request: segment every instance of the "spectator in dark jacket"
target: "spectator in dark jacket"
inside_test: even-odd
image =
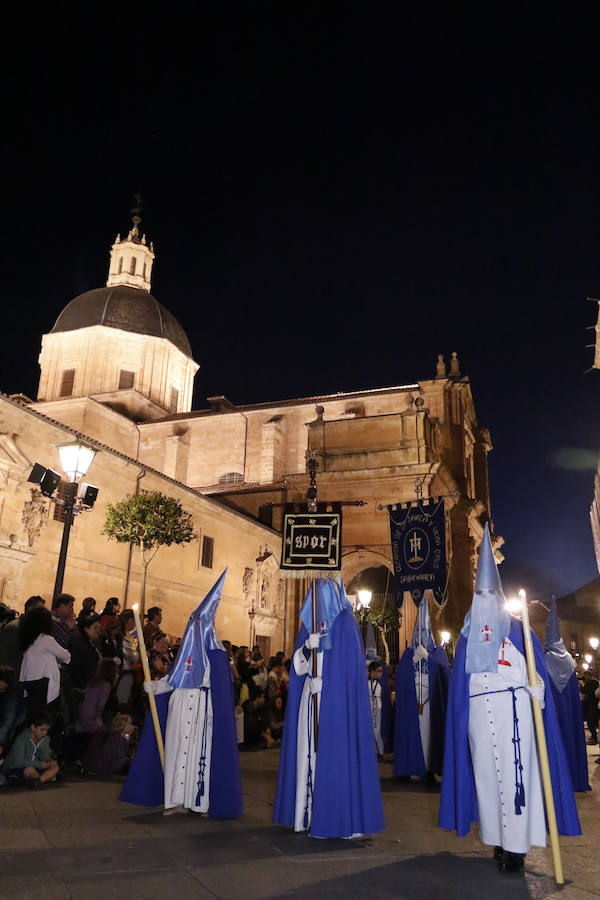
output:
[[[59,645],[70,651],[72,633],[75,627],[74,606],[74,596],[64,593],[59,595],[53,600],[52,607],[52,620],[53,624],[52,635]]]
[[[77,630],[73,637],[71,649],[71,661],[68,667],[69,674],[73,687],[82,693],[96,673],[101,656],[97,645],[100,632],[100,623],[99,616],[95,613],[91,613],[80,620]]]
[[[101,626],[101,630],[99,642],[99,647],[103,658],[108,659],[112,659],[119,668],[123,662],[123,642],[124,626],[121,616],[113,616],[106,619]]]

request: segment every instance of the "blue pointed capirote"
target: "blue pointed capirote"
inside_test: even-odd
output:
[[[203,600],[190,616],[178,653],[168,675],[169,684],[174,688],[184,688],[188,689],[199,688],[205,684],[208,665],[207,650],[224,649],[216,633],[214,621],[227,570],[226,569]]]

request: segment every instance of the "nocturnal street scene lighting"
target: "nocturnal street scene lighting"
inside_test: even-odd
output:
[[[12,8],[5,60],[2,221],[3,352],[0,356],[0,783],[3,843],[10,855],[0,890],[8,896],[210,897],[267,900],[285,896],[438,897],[516,898],[597,896],[596,819],[600,783],[600,294],[598,184],[600,85],[595,20],[571,8],[492,7],[482,17],[460,7],[405,6],[400,30],[392,6],[255,4],[140,7],[118,4]]]

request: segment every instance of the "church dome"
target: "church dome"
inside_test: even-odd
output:
[[[118,329],[167,339],[188,357],[192,358],[191,346],[184,330],[175,317],[148,292],[138,288],[120,284],[92,290],[77,296],[62,310],[50,333],[71,331],[97,325],[101,325]]]

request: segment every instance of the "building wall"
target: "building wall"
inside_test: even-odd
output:
[[[251,609],[261,608],[260,633],[272,636],[273,646],[283,644],[286,587],[279,584],[280,537],[271,530],[107,448],[100,448],[85,479],[99,487],[98,499],[93,509],[77,517],[72,528],[63,589],[76,597],[76,609],[85,595],[95,596],[100,608],[109,596],[117,596],[129,605],[138,599],[140,582],[138,550],[134,549],[130,560],[129,545],[118,544],[101,535],[107,503],[116,502],[137,489],[158,490],[177,498],[192,515],[200,540],[187,545],[160,549],[148,570],[146,606],[158,605],[163,608],[165,628],[174,635],[182,633],[189,615],[225,568],[229,567],[217,618],[218,634],[237,643],[249,643]],[[63,526],[52,519],[52,505],[27,479],[35,461],[60,472],[56,445],[74,438],[71,431],[0,395],[0,600],[21,611],[28,596],[38,593],[49,601],[52,595]],[[205,535],[214,538],[214,558],[211,570],[201,565],[201,540]],[[265,554],[272,571],[267,587],[256,575],[266,572],[265,563],[256,564]],[[249,571],[259,586],[259,595],[247,589]]]

